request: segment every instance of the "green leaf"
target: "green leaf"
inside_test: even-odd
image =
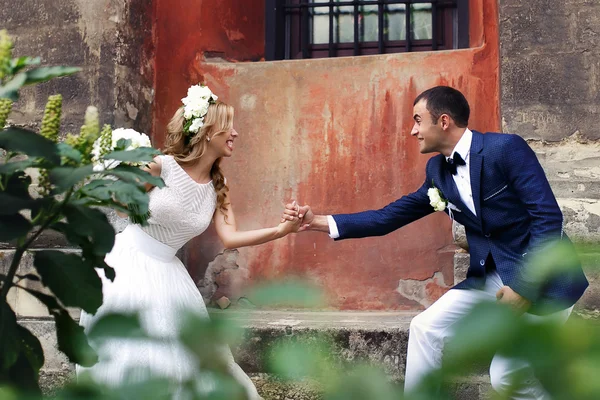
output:
[[[22,171],[28,168],[35,166],[38,162],[34,159],[29,159],[25,160],[12,162],[8,162],[0,165],[0,174],[7,175],[11,175],[18,171]]]
[[[23,57],[15,58],[11,60],[11,64],[12,74],[14,75],[16,74],[22,69],[29,66],[38,65],[41,63],[41,59],[38,57],[33,58],[25,56]]]
[[[318,340],[305,343],[291,342],[281,342],[274,346],[269,355],[268,362],[269,370],[284,378],[293,380],[305,377],[315,377],[322,376],[333,370],[333,366],[329,364],[328,357],[331,352],[331,348],[323,340]]]
[[[133,314],[106,314],[101,317],[90,329],[88,336],[91,340],[100,340],[113,338],[117,337],[122,338],[147,338],[137,315]]]
[[[293,279],[289,279],[284,281],[269,283],[255,286],[248,296],[254,304],[263,306],[310,307],[318,307],[325,304],[325,300],[323,292],[316,286],[308,282]]]
[[[25,85],[29,85],[31,84],[45,82],[54,78],[70,75],[81,71],[81,68],[73,67],[55,66],[53,67],[41,67],[30,70],[26,72],[25,71],[26,77]]]
[[[0,215],[0,241],[7,242],[20,237],[25,237],[29,231],[33,228],[32,224],[24,217],[20,214],[14,214],[12,215]]]
[[[186,346],[198,359],[203,364],[207,365],[212,370],[219,370],[226,368],[227,362],[225,356],[220,347],[225,344],[231,344],[238,341],[241,336],[241,330],[237,328],[231,320],[214,318],[209,319],[200,317],[193,313],[187,311],[184,315],[179,337],[182,344]]]
[[[138,162],[145,161],[149,162],[153,160],[155,156],[161,154],[160,151],[151,147],[142,147],[126,151],[116,151],[103,156],[103,159],[108,160],[116,160],[130,162]]]
[[[361,400],[366,399],[389,400],[397,400],[402,398],[400,390],[393,386],[384,372],[369,366],[362,365],[347,371],[343,371],[337,384],[329,389],[326,398],[329,400]],[[441,394],[437,394],[433,399],[440,400],[444,398]],[[427,397],[418,396],[419,400]],[[410,397],[415,399],[418,397]]]
[[[16,362],[11,367],[8,371],[6,379],[16,387],[19,388],[22,393],[30,395],[24,399],[39,399],[41,395],[41,391],[38,383],[39,371],[35,369],[31,363],[27,352],[21,351]]]
[[[24,172],[20,171],[16,173],[9,176],[6,187],[5,188],[5,192],[16,196],[25,198],[29,197],[29,186],[31,185],[32,181],[31,177]]]
[[[111,250],[114,244],[115,237],[115,233],[114,229],[108,220],[105,214],[98,210],[93,208],[69,205],[64,208],[64,215],[66,216],[68,223],[67,229],[71,229],[77,234],[81,236],[91,237],[94,244],[94,254],[102,257]]]
[[[82,156],[80,152],[69,145],[63,142],[57,144],[57,148],[60,156],[68,159],[78,164],[82,163]]]
[[[30,208],[34,200],[29,197],[29,194],[25,197],[18,196],[8,193],[0,192],[0,204],[2,205],[0,208],[0,215],[6,215],[15,214],[21,210]]]
[[[27,78],[26,73],[20,73],[13,77],[13,79],[8,82],[4,85],[0,87],[0,98],[4,98],[9,99],[16,102],[19,97],[19,92],[20,88],[26,84]]]
[[[20,344],[18,326],[15,313],[5,301],[0,304],[0,376],[17,361],[21,349]]]
[[[106,278],[110,280],[111,282],[115,280],[116,274],[114,268],[113,268],[104,262],[104,260],[101,260],[100,265],[96,268],[103,268]]]
[[[21,351],[24,355],[31,366],[36,373],[41,369],[44,363],[44,355],[43,350],[39,341],[29,330],[19,325],[18,326],[18,331],[20,339],[21,345]]]
[[[130,146],[132,142],[131,139],[119,139],[116,144],[115,149],[119,151],[124,151]]]
[[[490,302],[476,305],[471,312],[456,325],[455,336],[444,348],[444,365],[449,371],[458,372],[465,368],[469,368],[474,364],[489,361],[496,352],[510,346],[515,341],[524,319],[519,317],[516,312],[505,305]]]
[[[91,367],[97,362],[98,358],[96,353],[90,346],[86,336],[82,327],[77,324],[65,310],[53,313],[56,324],[58,347],[71,361],[85,367]]]
[[[134,183],[140,185],[147,183],[157,187],[161,188],[165,186],[164,182],[161,177],[156,177],[145,171],[137,167],[130,166],[124,165],[119,165],[118,167],[109,170],[103,171],[103,175],[112,175],[123,180],[127,182]]]
[[[0,147],[8,151],[23,153],[31,157],[43,157],[48,161],[56,165],[60,163],[57,147],[55,143],[32,131],[14,127],[10,127],[0,132]]]
[[[71,254],[50,250],[48,251],[35,251],[34,264],[43,282],[58,298],[66,306],[79,307],[91,314],[95,313],[102,303],[102,284],[101,280],[92,266],[76,254]]]
[[[87,166],[72,168],[74,167],[59,167],[55,168],[50,171],[50,180],[56,187],[56,192],[61,193],[70,189],[94,173],[92,165],[85,165]]]

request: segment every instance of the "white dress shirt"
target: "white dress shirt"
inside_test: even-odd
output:
[[[457,166],[457,173],[453,177],[455,183],[462,201],[475,216],[476,212],[473,200],[470,176],[470,151],[472,140],[472,132],[467,128],[459,141],[456,145],[449,158],[453,158],[454,154],[458,152],[465,162],[465,165]]]
[[[453,150],[449,158],[453,157],[455,152],[459,153],[465,162],[465,165],[457,166],[457,173],[452,176],[457,187],[460,197],[463,202],[469,209],[472,213],[476,215],[476,211],[474,205],[470,180],[470,151],[472,140],[472,131],[467,128]],[[327,215],[327,219],[329,227],[329,236],[333,239],[339,238],[339,231],[335,220],[331,215]]]

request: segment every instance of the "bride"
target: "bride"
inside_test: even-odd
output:
[[[260,244],[280,238],[297,229],[299,221],[286,221],[275,227],[248,231],[238,231],[233,210],[228,197],[228,186],[220,167],[223,157],[231,157],[238,134],[233,126],[234,108],[219,101],[207,86],[195,85],[188,90],[188,95],[169,123],[165,149],[149,166],[150,173],[163,179],[166,184],[164,188],[148,187],[150,200],[149,226],[130,224],[116,238],[115,246],[104,260],[117,272],[113,283],[100,274],[103,280],[103,304],[94,316],[82,312],[80,323],[87,331],[101,315],[113,312],[139,312],[143,326],[151,337],[176,338],[184,311],[190,311],[207,318],[208,314],[200,293],[181,261],[175,255],[177,250],[192,238],[201,234],[214,221],[217,233],[226,248],[236,248]],[[111,385],[122,383],[126,372],[142,371],[143,367],[158,375],[180,382],[194,376],[194,364],[190,357],[175,340],[161,343],[114,339],[107,342],[93,343],[99,353],[100,361],[91,368],[76,367],[78,376],[85,371],[90,373],[96,380]],[[260,399],[253,383],[234,361],[228,348],[225,348],[229,372],[244,388],[249,399]]]

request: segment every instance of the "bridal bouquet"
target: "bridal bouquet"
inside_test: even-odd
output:
[[[98,172],[117,167],[122,162],[127,160],[107,159],[102,158],[110,153],[118,151],[130,151],[138,148],[151,147],[151,143],[149,138],[146,134],[138,132],[132,129],[119,128],[114,130],[104,130],[98,139],[94,143],[92,151],[92,155],[94,164],[94,171]],[[138,165],[136,164],[128,163],[131,165]]]

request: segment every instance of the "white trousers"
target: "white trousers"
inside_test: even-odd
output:
[[[451,289],[426,310],[414,317],[410,325],[406,370],[405,375],[405,392],[409,392],[417,387],[422,379],[429,373],[441,367],[443,345],[452,337],[454,325],[472,309],[474,305],[483,301],[496,301],[496,293],[503,285],[499,275],[495,271],[488,273],[485,286],[482,290],[467,290]],[[533,374],[532,369],[528,363],[522,360],[495,355],[491,363],[490,370],[491,384],[495,391],[502,393],[511,387],[514,400],[544,400],[550,398]],[[573,307],[543,317],[525,313],[524,318],[539,322],[553,320],[562,323],[566,322]],[[518,374],[520,383],[516,389],[512,387],[513,379]]]

